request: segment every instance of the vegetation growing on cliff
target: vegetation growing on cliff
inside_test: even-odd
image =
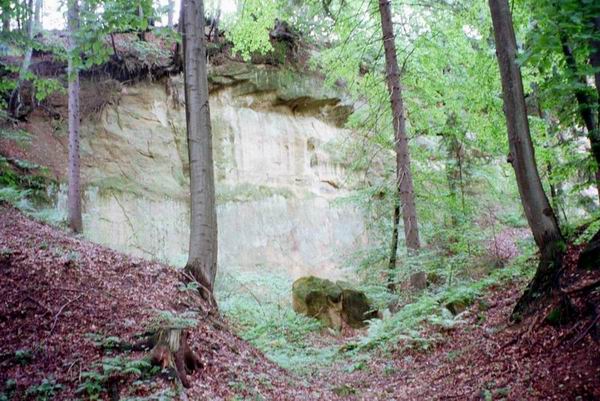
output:
[[[390,1],[335,0],[302,2],[270,1],[209,2],[182,0],[179,24],[173,3],[113,0],[71,0],[66,3],[68,34],[44,30],[39,0],[1,2],[0,95],[0,296],[0,400],[41,399],[289,399],[542,399],[600,399],[597,343],[600,330],[599,249],[600,4],[588,0]],[[134,253],[152,247],[186,249],[184,270],[125,256],[29,219],[49,216],[45,210],[64,210],[50,190],[63,179],[69,184],[68,224],[73,232],[90,235],[81,218],[99,212],[85,202],[79,180],[79,124],[94,113],[97,122],[116,114],[115,130],[125,131],[119,112],[121,97],[135,96],[135,84],[164,85],[164,99],[140,99],[126,124],[139,154],[124,163],[116,138],[105,148],[111,176],[85,175],[97,162],[93,146],[84,147],[82,181],[110,192],[129,228],[123,229],[108,216],[92,216],[111,225],[111,244]],[[158,163],[167,163],[169,178],[191,191],[184,219],[167,222],[154,215],[157,244],[137,244],[139,249],[126,249],[137,227],[119,201],[121,192],[134,201],[149,194],[145,178]],[[332,222],[326,217],[344,212],[341,204],[360,210],[366,228],[343,256],[337,247],[351,225],[328,230],[331,260],[323,260],[316,231]],[[283,135],[260,135],[253,153],[245,153],[237,132],[212,137],[212,129],[245,131],[244,120],[256,115],[263,129],[279,114],[289,126],[303,119],[305,132],[277,125]],[[218,237],[217,211],[230,212],[241,204],[250,208],[244,215],[229,216],[230,235]],[[217,262],[217,241],[238,253],[236,262]],[[293,216],[302,201],[314,208],[320,201],[327,213]],[[180,199],[164,181],[151,201]],[[277,219],[259,212],[275,196],[279,206]],[[211,120],[209,94],[220,95],[220,115]],[[252,220],[265,226],[247,239],[240,234]],[[350,324],[348,303],[369,309]],[[184,230],[188,247],[168,241],[168,234]],[[185,107],[185,123],[175,126],[168,113]],[[293,282],[303,284],[300,306],[291,300]],[[231,152],[215,152],[221,162],[213,162],[213,143],[229,145]],[[151,152],[151,139],[176,152]],[[302,276],[334,275],[342,284]],[[86,132],[88,145],[97,132]],[[328,283],[326,292],[313,283]]]

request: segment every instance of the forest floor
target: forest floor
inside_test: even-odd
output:
[[[580,321],[555,328],[544,323],[545,311],[517,325],[508,325],[508,317],[524,283],[514,284],[490,289],[483,300],[463,313],[461,324],[442,333],[428,351],[421,351],[399,344],[390,351],[368,350],[353,370],[341,365],[324,366],[307,375],[294,374],[275,365],[260,352],[233,333],[226,321],[203,313],[207,305],[200,305],[197,325],[191,331],[189,343],[202,360],[202,368],[191,376],[192,386],[179,399],[204,400],[491,400],[600,400],[600,351],[596,321]],[[146,329],[160,311],[182,312],[198,305],[198,298],[181,285],[182,273],[169,266],[123,255],[29,218],[12,208],[0,206],[0,399],[72,400],[98,393],[93,384],[103,385],[110,376],[119,383],[121,399],[169,399],[166,394],[176,388],[168,378],[141,375],[127,363],[145,357],[144,351],[123,353],[105,346],[116,338],[131,341]],[[567,273],[569,289],[598,279],[598,273],[584,275],[574,270],[579,248],[573,247],[568,256]],[[341,348],[352,341],[352,336],[336,338]]]

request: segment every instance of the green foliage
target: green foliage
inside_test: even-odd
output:
[[[31,350],[27,349],[20,349],[15,352],[14,358],[16,363],[22,366],[27,365],[32,362],[33,356]]]
[[[13,141],[20,145],[28,145],[31,141],[31,135],[26,131],[19,129],[13,129],[0,126],[0,138],[8,140]]]
[[[36,206],[47,202],[47,196],[46,191],[47,187],[52,182],[47,176],[47,169],[41,167],[36,164],[17,159],[8,160],[0,155],[0,200],[8,203],[26,212],[33,212]]]
[[[179,291],[183,292],[187,292],[189,291],[193,293],[197,292],[200,288],[198,283],[194,281],[187,283],[182,283],[177,287]]]
[[[574,238],[574,243],[578,245],[588,243],[592,238],[595,235],[600,231],[600,211],[598,211],[591,216],[591,217],[580,223],[578,221],[577,226],[582,226],[586,228]]]
[[[29,212],[30,216],[36,219],[57,227],[67,227],[67,217],[65,212],[56,208],[41,208]]]
[[[475,300],[484,295],[484,291],[490,287],[518,280],[525,280],[531,276],[534,265],[529,255],[517,258],[510,266],[495,271],[483,279],[476,281],[467,281],[425,292],[412,302],[406,304],[396,313],[381,320],[370,321],[368,333],[359,340],[357,350],[366,350],[383,347],[383,348],[396,347],[399,342],[403,342],[407,346],[427,350],[436,338],[424,338],[422,332],[426,325],[431,325],[446,329],[450,329],[461,323],[460,316],[454,317],[445,306],[451,302],[460,302],[466,305],[473,304]]]
[[[311,338],[322,330],[321,322],[298,314],[293,311],[290,303],[292,282],[284,273],[273,271],[256,273],[235,270],[225,273],[221,271],[218,280],[217,296],[221,310],[242,337],[264,352],[269,358],[284,368],[300,372],[306,372],[319,365],[331,360],[337,356],[336,346],[318,347],[312,343]]]
[[[239,15],[235,20],[230,23],[226,34],[227,38],[234,43],[233,52],[240,54],[245,61],[249,61],[252,54],[255,53],[265,54],[273,50],[269,37],[269,33],[274,26],[275,19],[279,14],[279,2],[274,0],[261,1],[259,0],[248,0],[243,2],[243,7]]]
[[[31,190],[21,190],[11,187],[0,188],[0,201],[6,202],[19,209],[26,211],[32,211],[33,207],[28,197],[31,195]]]
[[[9,401],[12,399],[13,395],[16,391],[17,385],[16,381],[13,379],[7,379],[3,386],[3,388],[1,392],[0,393],[0,401]]]
[[[86,371],[81,373],[81,383],[77,389],[77,393],[85,393],[90,400],[98,400],[107,391],[106,386],[109,380],[114,377],[123,377],[127,376],[138,377],[143,379],[155,376],[160,371],[160,367],[153,367],[147,359],[132,359],[119,356],[114,357],[104,357],[101,362],[95,363],[92,370]]]
[[[63,94],[66,92],[64,86],[59,80],[55,79],[45,79],[37,77],[33,80],[35,91],[35,98],[37,102],[41,102],[54,93],[58,92]]]
[[[99,333],[86,333],[86,337],[97,347],[106,350],[115,349],[122,345],[123,341],[122,339],[116,336],[105,336]]]
[[[55,379],[51,376],[48,377],[43,379],[40,384],[30,386],[26,391],[26,395],[34,398],[38,401],[49,401],[54,399],[57,393],[61,391],[64,385],[57,383]]]

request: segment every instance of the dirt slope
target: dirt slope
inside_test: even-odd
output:
[[[512,308],[522,290],[521,285],[490,290],[483,303],[486,307],[474,305],[462,315],[464,323],[453,330],[441,333],[432,326],[430,334],[442,334],[428,352],[409,350],[402,343],[391,353],[372,353],[356,370],[342,364],[322,368],[310,378],[296,377],[272,364],[261,353],[233,334],[221,319],[200,316],[198,326],[191,331],[190,344],[202,360],[203,367],[191,376],[192,387],[176,399],[203,400],[513,400],[600,400],[600,355],[598,321],[593,314],[556,328],[544,323],[547,310],[519,325],[509,326],[507,322]],[[27,395],[45,379],[52,378],[63,387],[55,389],[54,400],[87,399],[83,394],[75,392],[95,363],[112,354],[94,344],[88,333],[131,340],[145,329],[158,310],[183,311],[199,304],[196,297],[179,289],[181,276],[175,269],[164,265],[126,256],[67,234],[55,228],[31,220],[13,209],[0,206],[0,401],[8,379],[17,381],[12,399],[44,399],[39,394]],[[600,272],[581,272],[575,267],[581,247],[570,247],[563,283],[563,291],[579,294],[577,289],[600,280]],[[167,377],[134,382],[135,377],[125,377],[119,387],[122,401],[128,396],[155,394],[175,386]],[[600,305],[600,290],[581,297],[573,296],[574,306],[582,312],[591,305]],[[142,358],[144,352],[132,352],[128,358]],[[341,345],[357,338],[337,338]]]
[[[86,397],[74,393],[79,385],[82,373],[88,370],[105,355],[86,334],[93,333],[119,337],[128,340],[142,332],[157,310],[182,311],[193,301],[185,292],[178,290],[180,274],[172,268],[161,264],[129,257],[69,235],[55,228],[31,220],[13,209],[0,206],[0,392],[8,379],[16,380],[17,388],[13,399],[27,399],[26,391],[51,376],[64,387],[56,391],[55,400],[68,400]],[[191,377],[192,386],[186,396],[193,400],[247,399],[293,400],[298,399],[319,399],[322,393],[295,381],[293,377],[266,360],[263,355],[230,332],[221,320],[200,317],[198,326],[191,333],[190,343],[203,362],[203,367]],[[168,380],[159,379],[157,384],[141,383],[135,395],[142,395],[173,387]],[[128,386],[133,378],[121,385],[123,400]],[[26,351],[19,357],[14,357],[17,350]],[[132,353],[131,357],[142,357],[143,353]]]

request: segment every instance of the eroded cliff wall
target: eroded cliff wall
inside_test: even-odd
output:
[[[324,89],[320,79],[287,71],[234,63],[211,71],[211,105],[217,185],[220,265],[250,269],[274,268],[287,270],[292,277],[309,274],[338,278],[342,259],[366,241],[364,222],[360,213],[351,206],[338,201],[347,194],[345,168],[334,160],[335,144],[348,134],[341,126],[349,110],[338,93]],[[182,77],[175,76],[160,82],[139,84],[122,89],[118,102],[107,107],[97,118],[84,122],[82,133],[83,174],[87,187],[84,204],[84,235],[94,241],[135,255],[156,258],[180,265],[185,262],[189,229],[187,155]],[[58,207],[65,207],[63,195]]]

